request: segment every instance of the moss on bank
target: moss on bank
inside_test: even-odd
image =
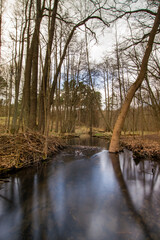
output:
[[[27,132],[29,133],[20,133],[16,135],[12,136],[13,135],[1,135],[0,138],[0,174],[6,173],[7,172],[13,169],[19,169],[39,162],[43,160],[45,160],[44,155],[44,148],[46,139],[45,136],[41,135],[37,133],[33,133]],[[60,138],[52,137],[54,136],[49,136],[47,141],[48,145],[47,155],[48,157],[52,155],[57,152],[65,146],[65,145]]]

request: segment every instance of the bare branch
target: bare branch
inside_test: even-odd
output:
[[[115,16],[117,17],[109,22],[110,23],[112,23],[121,18],[122,18],[127,15],[132,15],[133,14],[142,12],[147,13],[151,15],[156,16],[156,13],[148,9],[139,9],[131,11],[123,11],[115,9],[112,9],[113,14],[114,13],[118,13],[116,12],[121,13],[123,13],[118,16]]]

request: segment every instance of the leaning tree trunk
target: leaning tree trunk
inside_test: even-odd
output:
[[[142,62],[140,72],[136,80],[130,88],[127,94],[124,102],[122,106],[117,120],[115,124],[111,141],[109,149],[109,152],[118,152],[119,150],[119,143],[121,131],[123,127],[126,116],[131,102],[137,90],[141,85],[142,81],[144,80],[147,69],[148,62],[150,54],[151,53],[154,40],[156,33],[160,23],[160,4],[158,10],[153,27],[150,33],[148,42],[144,56]]]

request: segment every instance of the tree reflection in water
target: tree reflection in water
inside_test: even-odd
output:
[[[142,228],[145,235],[146,239],[150,239],[151,240],[152,238],[149,231],[148,227],[142,217],[135,208],[133,202],[129,193],[128,188],[123,177],[123,174],[122,174],[120,165],[119,160],[119,156],[116,154],[110,154],[111,162],[112,160],[113,167],[117,181],[120,187],[122,194],[123,195],[129,210],[131,211],[131,215],[133,216],[135,220],[141,227]],[[128,170],[130,169],[128,168],[127,168]],[[131,168],[131,165],[130,166]]]
[[[71,150],[66,150],[57,155],[54,162],[51,162],[38,169],[32,169],[23,171],[10,178],[10,182],[5,184],[1,190],[0,203],[0,239],[23,240],[21,239],[44,240],[60,240],[64,239],[89,240],[146,240],[148,239],[159,240],[160,233],[159,222],[160,218],[159,201],[160,178],[158,165],[153,165],[150,161],[140,162],[137,166],[133,160],[132,155],[128,150],[119,155],[111,154],[106,150],[98,152],[99,148],[93,156],[93,148],[88,148],[88,153],[85,147],[81,149],[83,154],[80,156],[75,156],[75,147]],[[151,171],[153,167],[155,171]]]

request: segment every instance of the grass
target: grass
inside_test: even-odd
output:
[[[0,125],[4,125],[3,126],[5,125],[6,117],[0,117]]]
[[[89,127],[83,126],[76,126],[75,133],[80,134],[80,135],[83,134],[88,134],[90,130]]]
[[[150,131],[143,131],[143,134],[142,131],[133,131],[135,132],[131,131],[124,131],[126,132],[122,131],[121,134],[123,136],[128,136],[126,135],[131,136],[140,136],[144,135],[142,136],[157,134],[159,135],[160,133],[158,130],[157,132],[155,131],[156,132]]]
[[[75,133],[62,133],[64,134],[59,133],[55,133],[53,130],[51,133],[51,135],[60,137],[64,138],[73,137],[80,137],[82,135],[88,135],[90,131],[90,128],[85,126],[76,126]],[[106,132],[101,128],[94,128],[92,129],[93,133],[92,136],[95,137],[99,137],[103,138],[110,139],[112,134],[110,133],[112,132]]]

